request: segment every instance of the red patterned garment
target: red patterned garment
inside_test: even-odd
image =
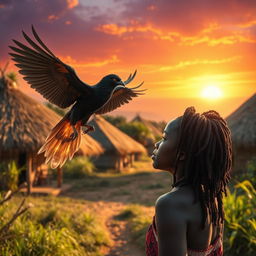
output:
[[[146,234],[146,256],[158,256],[158,240],[157,236],[155,220],[155,216],[154,215],[152,224],[149,227]],[[209,246],[206,250],[194,250],[188,249],[186,256],[223,256],[223,254],[222,237],[220,235],[213,243],[213,244]]]

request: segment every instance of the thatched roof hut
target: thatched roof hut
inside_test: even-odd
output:
[[[256,156],[256,92],[248,99],[237,109],[226,118],[229,127],[231,131],[233,147],[234,163],[233,167],[235,171],[241,171],[241,172],[245,171],[246,165],[249,160]]]
[[[89,134],[102,145],[105,151],[95,160],[95,165],[100,168],[114,168],[121,171],[127,166],[131,165],[134,158],[146,152],[145,147],[117,128],[108,122],[101,116],[97,115],[88,123],[95,127],[95,131]]]
[[[30,183],[34,182],[34,178],[38,170],[47,168],[43,164],[45,160],[43,154],[37,155],[37,151],[43,144],[52,127],[59,121],[61,117],[47,107],[28,96],[18,89],[15,82],[3,75],[0,79],[0,127],[1,131],[0,136],[0,158],[1,162],[5,160],[14,159],[21,165],[27,164],[32,170],[30,174],[26,174],[32,177],[28,180]],[[100,144],[87,135],[82,138],[81,146],[77,154],[93,155],[102,153],[103,149]]]

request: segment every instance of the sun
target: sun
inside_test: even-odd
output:
[[[223,94],[219,87],[213,85],[209,85],[205,87],[201,92],[201,96],[202,98],[213,99],[218,99],[222,97],[223,95]]]

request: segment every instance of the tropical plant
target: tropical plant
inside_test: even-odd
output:
[[[0,163],[0,190],[16,190],[17,188],[19,173],[26,168],[24,166],[20,168],[17,168],[16,162],[13,160],[12,160],[8,162],[4,162]]]
[[[224,198],[225,216],[225,227],[224,242],[225,252],[228,255],[236,256],[241,255],[251,256],[255,255],[256,249],[256,192],[255,188],[251,182],[247,180],[243,180],[245,181],[236,184],[233,192],[228,191],[228,197]]]

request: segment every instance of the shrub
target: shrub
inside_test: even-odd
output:
[[[25,167],[18,169],[15,161],[11,161],[9,162],[2,162],[0,165],[0,190],[17,190],[18,178],[20,171]]]
[[[256,191],[251,182],[247,180],[242,182],[235,185],[234,191],[228,193],[228,197],[224,198],[225,218],[225,227],[224,242],[225,252],[229,255],[235,256],[242,255],[251,256],[255,255],[256,247],[256,199]]]
[[[77,178],[82,178],[87,176],[92,173],[95,169],[95,167],[91,160],[87,157],[83,156],[78,156],[80,157],[76,157],[66,163],[63,168],[63,172],[64,178],[68,178],[72,179]]]

